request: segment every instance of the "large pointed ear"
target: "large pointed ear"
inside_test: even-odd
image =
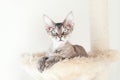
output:
[[[46,30],[49,31],[54,28],[54,23],[48,16],[44,15],[43,14],[43,18],[45,25]]]
[[[65,19],[64,22],[64,26],[68,28],[73,28],[74,24],[74,17],[72,11],[70,12],[69,13]]]

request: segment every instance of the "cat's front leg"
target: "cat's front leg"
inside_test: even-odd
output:
[[[47,69],[51,67],[56,63],[60,61],[66,59],[64,57],[60,56],[51,56],[46,60],[45,64],[46,68]]]
[[[46,66],[45,64],[47,59],[49,58],[45,56],[46,57],[41,57],[38,61],[38,66],[37,66],[39,71],[42,72],[43,72]]]

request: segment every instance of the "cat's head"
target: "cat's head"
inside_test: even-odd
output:
[[[45,28],[46,30],[49,35],[50,36],[51,36],[54,41],[60,42],[63,41],[61,42],[66,42],[67,41],[70,34],[73,30],[74,23],[73,19],[73,15],[72,11],[71,11],[64,20],[64,21],[60,23],[56,23],[47,16],[45,14],[43,17],[45,24]]]

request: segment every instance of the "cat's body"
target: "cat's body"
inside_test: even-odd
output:
[[[55,49],[54,50],[52,46],[51,46],[48,51],[47,54],[48,52],[48,56],[59,55],[65,58],[72,58],[76,56],[87,56],[86,52],[82,46],[77,45],[73,45],[69,42],[68,42],[64,43],[65,44],[58,46],[60,47],[55,48],[54,46]]]
[[[73,45],[70,43],[68,41],[69,36],[73,30],[73,25],[74,25],[72,12],[70,12],[64,21],[65,22],[59,23],[54,23],[51,19],[46,16],[44,16],[45,25],[47,33],[49,34],[53,41],[52,47],[51,45],[50,47],[46,53],[46,55],[39,60],[38,65],[39,65],[38,68],[41,72],[45,69],[49,68],[57,62],[65,59],[68,58],[68,59],[73,58],[78,56],[82,57],[86,57],[88,56],[86,52],[82,46],[77,45]]]

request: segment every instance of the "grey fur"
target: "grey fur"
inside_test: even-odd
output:
[[[46,56],[40,59],[38,63],[39,65],[38,70],[39,68],[40,72],[44,71],[44,69],[47,69],[54,65],[56,63],[67,58],[69,59],[80,56],[81,57],[88,57],[87,53],[83,47],[78,45],[73,45],[68,42],[66,42],[66,44],[62,47],[55,50],[56,51],[48,50],[50,51],[48,52],[53,54],[53,56]]]

